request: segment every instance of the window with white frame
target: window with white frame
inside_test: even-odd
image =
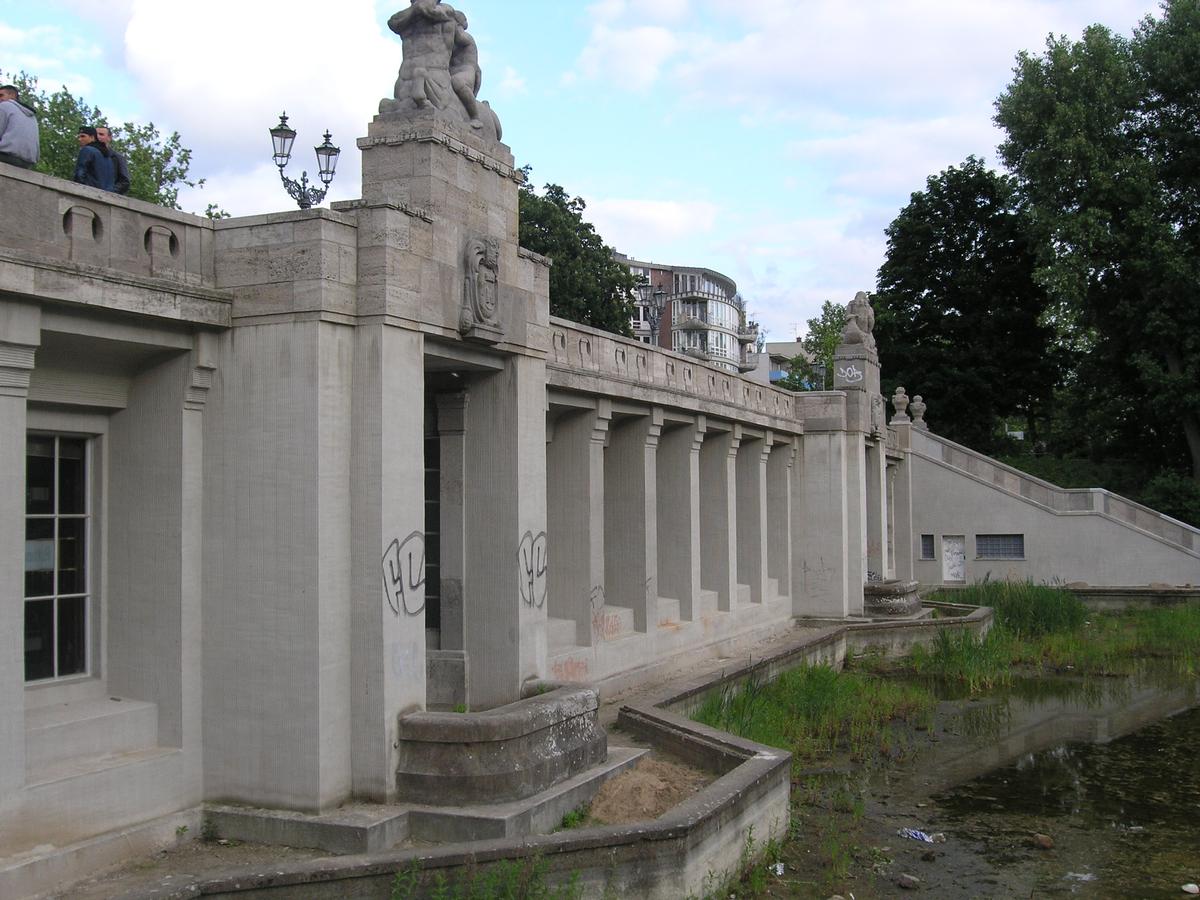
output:
[[[24,622],[25,681],[40,681],[87,673],[88,669],[89,567],[88,542],[91,516],[88,483],[90,441],[82,437],[32,433],[27,436],[26,479]]]
[[[923,560],[931,560],[935,559],[935,538],[933,534],[922,534],[920,537],[920,558]]]
[[[1025,559],[1024,534],[977,534],[976,539],[976,557],[982,559]]]

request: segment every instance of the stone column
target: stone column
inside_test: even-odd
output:
[[[656,456],[657,480],[657,529],[659,596],[679,600],[681,620],[692,620],[701,585],[700,558],[700,452],[706,426],[703,415],[697,421],[663,430]]]
[[[798,437],[793,437],[789,443],[773,443],[768,460],[766,477],[768,566],[768,577],[775,580],[779,596],[791,596],[792,541],[791,536],[792,473]]]
[[[602,604],[604,591],[604,455],[611,413],[611,401],[600,399],[596,410],[565,413],[554,425],[554,440],[549,444],[550,501],[547,505],[548,547],[551,558],[548,581],[551,613],[557,618],[568,618],[576,621],[576,644],[591,645],[591,606],[593,601]]]
[[[635,629],[640,632],[654,629],[658,623],[657,449],[662,429],[663,415],[661,408],[654,408],[648,416],[630,419],[611,429],[605,461],[605,591],[607,604],[633,608]]]
[[[852,542],[857,537],[851,533],[851,503],[857,500],[857,493],[849,490],[852,468],[849,464],[851,440],[858,435],[847,435],[844,430],[808,431],[800,437],[798,478],[793,479],[791,514],[794,549],[792,557],[793,613],[800,616],[844,617],[848,614],[849,568]],[[861,578],[857,578],[857,590],[861,605]]]
[[[351,621],[352,665],[352,760],[355,795],[386,803],[396,798],[398,715],[425,708],[426,672],[424,597],[424,475],[423,418],[424,414],[423,337],[417,332],[385,324],[364,324],[355,329],[352,467],[351,492],[353,508],[352,526],[353,598]]]
[[[751,603],[763,603],[767,566],[767,540],[766,468],[773,440],[769,431],[763,438],[743,439],[736,456],[737,554],[737,584],[749,586]]]
[[[894,469],[891,513],[894,529],[892,544],[895,556],[895,577],[902,581],[910,581],[915,579],[914,557],[916,552],[916,536],[913,531],[912,506],[912,472],[909,451],[912,424],[893,421],[890,427],[896,434],[898,445],[904,454]]]
[[[0,597],[4,598],[0,605],[0,796],[13,796],[25,782],[24,598],[26,429],[28,391],[37,348],[40,344],[41,310],[35,305],[6,300],[0,306],[0,470],[8,474],[0,482]]]
[[[464,614],[465,542],[466,513],[464,502],[466,412],[468,395],[464,392],[438,394],[435,398],[440,453],[439,462],[439,511],[441,623],[439,650],[430,652],[430,692],[450,706],[466,703],[470,676],[466,645],[466,626]],[[440,683],[435,687],[431,682],[436,679]]]
[[[545,362],[539,358],[517,355],[506,358],[502,371],[481,377],[470,386],[471,400],[466,412],[465,493],[466,525],[464,603],[467,654],[472,667],[467,704],[473,710],[490,708],[519,700],[522,683],[545,672],[548,575],[553,569],[553,557],[548,555],[545,432]]]
[[[717,592],[719,611],[729,611],[737,605],[736,561],[737,557],[736,485],[736,458],[741,439],[741,427],[735,424],[730,432],[707,431],[700,453],[700,511],[701,575],[702,588]]]
[[[886,463],[883,441],[881,437],[864,445],[866,469],[865,478],[867,569],[871,580],[885,579],[890,568],[887,547],[887,525],[888,519],[887,498]]]

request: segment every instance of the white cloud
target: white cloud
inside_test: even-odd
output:
[[[308,2],[289,3],[285,16],[275,6],[234,0],[210,0],[201,17],[192,6],[148,0],[133,0],[131,17],[125,32],[126,67],[141,83],[147,108],[183,133],[195,152],[196,169],[215,169],[214,160],[229,169],[237,159],[248,165],[270,155],[268,131],[284,108],[300,134],[296,147],[315,146],[327,127],[343,150],[357,156],[353,140],[362,134],[380,98],[389,94],[401,59],[400,42],[382,34],[370,0],[343,0],[336,15],[328,15],[326,6]],[[319,53],[306,51],[313,43],[315,33],[320,37]]]
[[[592,222],[608,244],[623,252],[642,258],[648,254],[664,252],[656,249],[676,245],[682,240],[693,242],[711,232],[718,221],[720,209],[714,204],[701,201],[668,201],[644,199],[611,198],[585,199],[587,204],[585,218]]]
[[[601,79],[627,89],[644,91],[656,81],[663,66],[680,48],[679,38],[669,29],[658,26],[643,26],[617,30],[601,25],[593,29],[588,44],[580,54],[578,68],[584,76],[593,79]]]
[[[100,46],[54,26],[39,26],[28,29],[18,29],[0,23],[0,67],[13,74],[23,71],[39,79],[39,89],[52,93],[64,85],[77,97],[81,95],[89,102],[94,103],[94,80],[89,71],[96,68],[103,54]]]
[[[525,93],[527,89],[526,80],[511,66],[506,66],[503,71],[497,89],[498,95],[506,98]]]

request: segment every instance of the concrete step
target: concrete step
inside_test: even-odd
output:
[[[411,837],[416,840],[445,842],[484,840],[547,833],[556,829],[565,814],[591,801],[606,780],[634,766],[648,749],[611,747],[604,762],[528,799],[501,804],[484,804],[454,808],[414,806],[409,808],[408,821]]]
[[[593,634],[597,641],[611,641],[620,639],[634,633],[635,627],[634,609],[627,607],[605,605],[597,611],[593,611],[592,624]]]
[[[751,604],[751,586],[739,583],[736,587],[736,600],[732,607],[739,608],[747,606]]]
[[[577,645],[577,633],[576,622],[572,619],[567,619],[548,617],[547,622],[547,647],[552,656],[557,649],[566,649]]]
[[[701,589],[698,595],[694,618],[698,619],[703,616],[710,616],[715,614],[718,610],[718,594],[715,590]]]
[[[659,597],[657,602],[658,614],[658,623],[659,627],[679,624],[680,619],[680,600],[675,598]]]
[[[108,697],[40,707],[26,711],[26,767],[29,774],[75,758],[88,759],[153,747],[157,744],[157,709],[155,704],[135,700]]]

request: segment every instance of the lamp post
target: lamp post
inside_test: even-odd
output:
[[[287,124],[287,113],[281,113],[280,122],[270,130],[274,149],[273,160],[278,167],[283,185],[290,196],[297,202],[300,209],[307,209],[322,201],[333,178],[340,153],[340,149],[332,144],[330,131],[325,131],[323,143],[315,148],[319,168],[318,173],[323,187],[309,186],[306,170],[298,182],[287,177],[283,171],[290,158],[292,145],[298,133]]]

